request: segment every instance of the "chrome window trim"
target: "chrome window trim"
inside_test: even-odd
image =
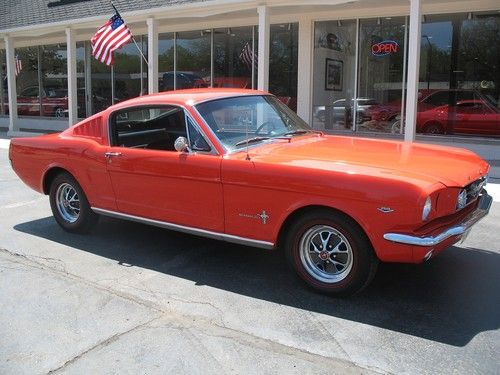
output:
[[[162,228],[195,235],[243,245],[267,249],[272,249],[276,246],[274,243],[265,241],[258,240],[206,230],[198,228],[190,227],[163,221],[155,220],[109,210],[94,207],[90,208],[95,212],[107,216],[142,223],[155,226]]]
[[[216,156],[220,155],[217,150],[212,143],[198,123],[194,120],[189,111],[184,105],[180,104],[175,104],[162,102],[160,103],[150,103],[138,105],[134,105],[129,107],[124,107],[118,108],[109,113],[107,124],[108,140],[108,147],[119,147],[121,146],[112,145],[112,119],[117,112],[125,110],[132,110],[147,109],[161,107],[176,107],[182,109],[185,115],[185,122],[186,134],[188,139],[188,143],[191,145],[189,137],[189,133],[188,129],[186,116],[189,116],[193,123],[207,143],[211,148],[211,152],[195,151],[189,150],[188,153],[191,154],[201,154],[212,155]],[[176,152],[178,151],[173,151],[163,150],[166,152]],[[198,112],[196,113],[202,118]]]
[[[208,130],[218,142],[220,146],[223,150],[224,151],[223,154],[228,154],[229,151],[221,141],[214,131],[213,130],[207,123],[202,115],[201,115],[196,107],[196,105],[193,105],[191,108],[203,122],[203,123]]]
[[[201,128],[188,111],[184,108],[185,115],[186,121],[185,119],[188,139],[190,146],[192,146],[189,131],[188,122],[187,124],[188,118],[189,118],[193,124],[193,125],[199,132],[205,141],[209,146],[212,149],[209,151],[200,151],[192,150],[192,148],[190,148],[189,152],[195,154],[201,154],[218,156],[219,154],[216,148],[211,141],[206,135]]]

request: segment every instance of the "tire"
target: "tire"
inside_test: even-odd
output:
[[[66,117],[64,110],[62,107],[58,107],[54,109],[54,117],[61,118]]]
[[[354,220],[340,213],[325,209],[308,212],[292,223],[288,230],[287,236],[285,240],[285,254],[290,265],[301,279],[305,281],[309,286],[321,292],[336,296],[348,296],[356,293],[367,287],[375,275],[378,264],[378,260],[374,253],[371,243],[364,232]]]
[[[438,134],[442,134],[444,133],[443,128],[439,123],[432,122],[427,124],[426,124],[423,129],[423,131],[425,134],[429,134],[433,135]]]
[[[66,231],[76,233],[86,233],[94,226],[98,219],[98,215],[92,211],[83,190],[74,177],[67,173],[61,173],[55,177],[51,184],[49,196],[52,212],[55,219],[60,226]]]

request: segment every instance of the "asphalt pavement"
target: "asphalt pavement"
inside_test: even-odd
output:
[[[380,373],[417,374],[498,374],[500,355],[500,184],[488,186],[496,197],[490,215],[478,224],[464,243],[452,247],[424,265],[381,265],[372,285],[360,294],[348,299],[337,299],[318,294],[304,286],[288,268],[281,253],[223,243],[111,218],[103,218],[89,235],[74,235],[62,231],[51,216],[48,199],[23,185],[9,166],[6,149],[0,144],[0,374],[86,373],[190,373],[290,373],[361,374]]]

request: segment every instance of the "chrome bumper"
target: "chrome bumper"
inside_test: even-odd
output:
[[[435,246],[451,237],[465,234],[472,226],[488,214],[492,203],[492,197],[488,195],[484,189],[483,191],[476,210],[471,213],[459,224],[451,227],[436,236],[422,237],[418,237],[410,235],[395,233],[387,233],[383,235],[384,239],[394,242],[410,245],[429,247]]]

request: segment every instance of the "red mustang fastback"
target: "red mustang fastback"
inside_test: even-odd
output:
[[[136,221],[179,231],[267,249],[281,247],[298,275],[312,287],[335,295],[346,295],[359,291],[371,281],[379,261],[419,263],[432,257],[445,248],[465,237],[471,227],[489,211],[491,198],[484,189],[489,165],[472,152],[460,149],[400,142],[324,135],[312,129],[275,97],[263,92],[238,89],[196,89],[150,95],[119,103],[81,122],[61,133],[32,138],[12,139],[9,153],[14,170],[27,185],[49,196],[54,217],[62,228],[71,232],[86,232],[103,215]]]

